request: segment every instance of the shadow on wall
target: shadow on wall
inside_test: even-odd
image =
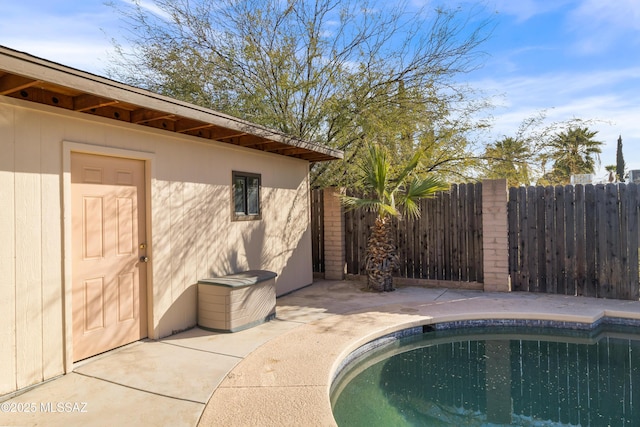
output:
[[[232,198],[230,169],[212,167],[206,162],[217,163],[211,158],[212,152],[204,147],[199,156],[190,155],[183,160],[178,154],[174,160],[176,164],[188,163],[186,177],[159,169],[152,186],[153,262],[153,277],[154,325],[157,335],[166,336],[173,330],[187,328],[196,316],[195,304],[190,308],[177,302],[191,294],[190,287],[199,280],[254,269],[270,270],[278,274],[276,285],[278,295],[308,285],[312,280],[308,188],[305,164],[290,165],[291,160],[274,157],[273,164],[267,167],[256,159],[254,164],[244,165],[248,169],[262,173],[262,219],[254,221],[232,221]],[[175,320],[178,324],[170,326],[168,319]],[[186,313],[178,316],[183,308]]]
[[[274,194],[272,204],[277,207],[279,228],[268,234],[271,240],[280,239],[280,249],[274,259],[280,269],[279,284],[276,294],[281,295],[311,284],[313,280],[310,220],[310,193],[304,181],[297,190],[289,192],[286,196],[286,200],[281,200],[285,197]]]
[[[313,278],[311,264],[311,245],[309,223],[309,203],[306,183],[302,183],[298,189],[290,190],[268,188],[264,190],[262,200],[265,214],[262,221],[253,221],[248,224],[233,224],[243,226],[235,240],[242,243],[226,254],[223,264],[228,268],[228,273],[251,269],[264,269],[273,271],[278,274],[276,281],[277,294],[280,295],[310,284]]]
[[[197,283],[186,287],[183,291],[164,313],[159,320],[156,326],[158,331],[163,331],[160,337],[168,335],[172,335],[195,326],[197,322]]]
[[[278,296],[312,283],[310,234],[308,215],[308,193],[303,190],[264,189],[263,199],[264,214],[262,220],[230,222],[227,203],[211,203],[211,200],[223,199],[227,191],[223,188],[197,188],[203,184],[196,184],[194,191],[188,190],[189,198],[184,193],[190,183],[162,183],[165,194],[161,201],[166,208],[156,220],[155,225],[165,224],[167,232],[155,233],[154,269],[155,329],[158,337],[164,337],[189,328],[197,324],[197,280],[221,276],[247,270],[257,269],[270,270],[277,273],[276,286]],[[175,191],[181,193],[182,207],[175,208]]]

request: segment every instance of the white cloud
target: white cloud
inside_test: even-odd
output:
[[[172,21],[171,15],[166,12],[162,9],[157,6],[153,1],[149,1],[141,0],[139,3],[141,8],[167,21]],[[129,3],[130,5],[134,5],[137,3],[133,0],[123,0],[125,3]]]
[[[595,95],[599,93],[609,93],[616,89],[624,88],[624,92],[629,99],[640,96],[640,67],[622,69],[601,70],[589,72],[566,72],[548,73],[536,76],[523,76],[497,80],[489,78],[474,83],[494,93],[506,93],[514,104],[531,103],[551,107],[558,101],[563,102],[579,97],[586,97]]]
[[[640,0],[618,0],[614,1],[600,0],[583,0],[578,7],[570,13],[568,18],[569,26],[579,39],[575,46],[580,53],[586,54],[603,52],[622,37],[635,43],[640,43],[640,37],[637,33],[640,29]]]
[[[605,143],[601,157],[603,165],[615,163],[616,143],[618,136],[622,134],[625,158],[628,169],[640,169],[640,151],[632,148],[640,145],[640,105],[637,101],[640,97],[640,68],[577,73],[551,73],[539,76],[515,78],[501,80],[489,79],[470,83],[476,87],[483,87],[487,92],[495,95],[494,101],[498,106],[493,113],[494,117],[493,137],[513,136],[524,119],[532,117],[545,109],[547,117],[546,123],[569,120],[575,118],[596,121],[587,125],[598,132],[597,138]]]
[[[8,39],[1,42],[10,48],[16,50],[67,66],[100,75],[105,75],[104,71],[108,65],[108,57],[113,51],[113,47],[108,42],[104,41],[98,42],[90,40],[62,42],[58,40],[43,41],[41,40],[17,39]]]
[[[501,14],[516,16],[517,21],[523,22],[537,15],[549,12],[560,8],[565,4],[569,2],[569,0],[557,0],[553,1],[543,0],[494,0],[488,3],[488,5]]]
[[[0,43],[4,46],[82,70],[100,74],[108,64],[108,52],[113,51],[109,38],[117,35],[108,31],[117,31],[118,17],[114,9],[100,2],[83,4],[84,9],[71,7],[67,4],[46,3],[41,5],[38,1],[13,2],[11,9],[0,15]]]
[[[571,13],[570,18],[576,25],[591,27],[594,26],[599,27],[606,26],[610,26],[617,29],[640,29],[640,3],[636,0],[618,0],[614,1],[602,0],[583,0],[577,8]]]

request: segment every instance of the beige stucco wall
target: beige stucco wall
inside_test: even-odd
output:
[[[308,162],[213,142],[207,143],[191,137],[176,135],[0,96],[0,315],[0,395],[34,384],[71,370],[70,350],[69,308],[70,252],[68,200],[69,184],[68,158],[71,149],[106,154],[125,155],[146,160],[148,168],[148,228],[151,232],[149,286],[149,336],[156,339],[196,324],[196,283],[198,279],[248,269],[267,269],[277,272],[277,293],[282,294],[312,283],[309,217]],[[262,174],[262,221],[231,222],[231,170]]]

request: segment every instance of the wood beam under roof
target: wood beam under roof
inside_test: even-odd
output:
[[[163,130],[172,131],[176,132],[175,131],[175,121],[174,121],[167,118],[163,119],[160,119],[148,121],[144,123],[142,123],[143,125]]]
[[[246,133],[238,131],[217,127],[213,127],[211,133],[210,138],[220,141],[233,138],[239,138],[246,135]]]
[[[197,130],[213,128],[213,125],[205,122],[198,121],[187,119],[179,119],[176,123],[175,127],[175,131],[181,133],[193,132]]]
[[[126,122],[131,122],[131,112],[125,109],[121,108],[117,106],[108,106],[99,108],[85,111],[87,113],[103,117],[108,118],[114,119]]]
[[[303,148],[282,146],[278,149],[265,150],[275,153],[285,155],[296,155],[306,153],[309,151]]]
[[[43,82],[40,80],[36,80],[21,76],[17,75],[8,74],[0,77],[0,95],[4,95],[19,91],[23,89],[29,88]]]
[[[73,98],[73,109],[80,112],[114,105],[120,102],[116,100],[103,98],[88,94],[82,94]]]
[[[145,124],[152,121],[161,120],[172,119],[176,118],[175,114],[151,110],[143,108],[141,108],[131,112],[131,122],[135,124]]]

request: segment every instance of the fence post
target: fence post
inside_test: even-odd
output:
[[[330,280],[344,280],[346,272],[345,247],[345,227],[344,216],[341,203],[339,197],[346,190],[339,188],[326,188],[323,193],[324,209],[324,249],[325,271],[325,279]]]
[[[483,251],[484,291],[511,292],[511,285],[509,273],[508,222],[508,215],[507,210],[508,196],[507,183],[505,179],[482,180],[482,203]]]

